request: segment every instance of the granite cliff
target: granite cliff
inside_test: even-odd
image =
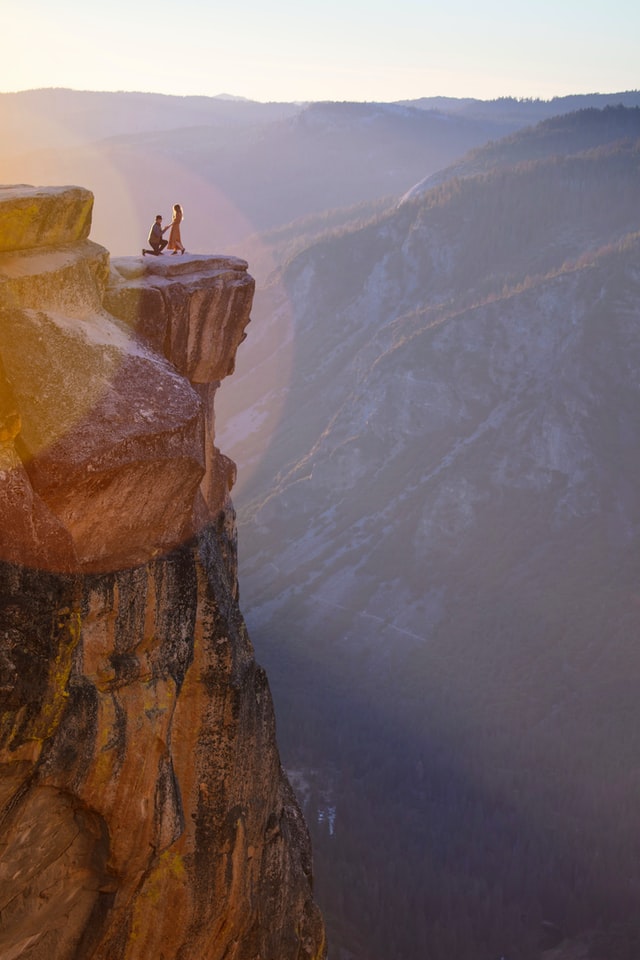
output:
[[[319,958],[325,955],[323,924],[312,896],[311,857],[306,825],[279,762],[271,697],[265,673],[256,663],[238,603],[235,518],[229,495],[236,468],[214,445],[214,396],[221,379],[230,373],[250,315],[254,284],[242,259],[215,256],[111,261],[107,250],[89,241],[93,197],[82,188],[0,188],[0,954],[4,960],[144,960],[251,960]]]

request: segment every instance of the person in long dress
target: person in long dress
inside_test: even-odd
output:
[[[168,247],[174,255],[178,253],[185,254],[185,248],[182,243],[180,227],[183,217],[183,213],[180,204],[175,203],[173,207],[173,213],[169,238]]]

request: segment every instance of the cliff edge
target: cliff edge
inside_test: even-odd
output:
[[[235,518],[229,495],[236,467],[214,447],[214,395],[221,379],[233,371],[234,357],[249,320],[254,284],[242,259],[212,256],[115,260],[89,238],[93,197],[80,187],[40,188],[0,187],[0,954],[4,960],[299,960],[325,957],[323,924],[312,896],[310,845],[305,823],[279,761],[269,685],[254,656],[238,604]]]

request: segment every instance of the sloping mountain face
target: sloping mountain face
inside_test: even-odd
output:
[[[622,141],[634,142],[640,134],[640,107],[625,108],[618,104],[601,109],[585,108],[570,114],[555,116],[535,126],[526,127],[506,137],[490,141],[460,157],[452,164],[421,178],[405,193],[399,202],[403,203],[445,184],[448,192],[452,189],[452,180],[509,170],[521,163],[564,157],[615,146]],[[396,206],[397,198],[385,196],[349,207],[343,207],[312,215],[253,236],[245,241],[244,249],[250,251],[253,268],[260,282],[268,279],[275,268],[282,265],[329,231],[334,233],[359,226]],[[640,101],[640,94],[629,99]],[[544,105],[547,110],[551,108],[550,103]]]
[[[569,936],[597,926],[605,939],[616,928],[632,952],[638,883],[636,796],[637,711],[633,679],[637,670],[640,401],[640,156],[637,139],[610,144],[448,181],[360,227],[327,236],[293,259],[264,298],[261,335],[242,358],[231,393],[223,397],[227,435],[246,480],[237,496],[245,557],[241,564],[245,613],[274,683],[286,762],[310,782],[306,810],[313,827],[320,900],[328,916],[331,940],[349,957],[538,957],[545,929]]]
[[[280,766],[271,697],[265,673],[257,664],[238,604],[235,518],[229,495],[236,468],[214,445],[214,398],[221,379],[230,373],[249,318],[254,286],[245,262],[229,256],[110,261],[106,250],[88,240],[93,197],[81,187],[0,189],[0,954],[4,960],[116,960],[224,958],[322,958],[325,954],[323,923],[312,897],[310,839],[297,802]]]
[[[408,199],[456,176],[461,177],[508,168],[518,163],[569,154],[576,154],[624,140],[636,141],[640,132],[640,105],[625,107],[621,103],[600,109],[593,107],[553,117],[495,142],[490,142],[462,157],[449,167],[421,181],[407,193]]]

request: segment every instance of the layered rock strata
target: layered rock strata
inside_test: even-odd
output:
[[[298,960],[325,955],[322,921],[312,898],[309,835],[279,761],[271,699],[265,674],[256,663],[238,604],[235,520],[229,494],[235,468],[214,446],[213,398],[219,382],[231,369],[248,320],[254,286],[244,261],[221,257],[110,261],[107,251],[88,240],[92,196],[81,188],[0,188],[0,956],[5,960],[202,960]]]

